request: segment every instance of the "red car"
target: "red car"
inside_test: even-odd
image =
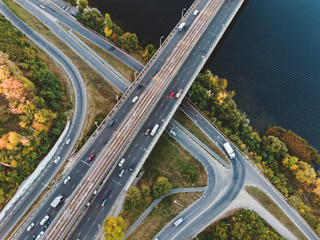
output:
[[[169,100],[170,99],[174,96],[174,92],[171,92],[169,96]]]
[[[95,155],[96,154],[91,154],[91,155],[88,159],[88,161],[92,161],[94,159]]]
[[[147,135],[150,133],[150,129],[147,129],[144,134]]]

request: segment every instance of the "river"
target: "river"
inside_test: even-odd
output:
[[[238,15],[218,49],[212,54],[205,67],[210,69],[214,74],[227,79],[229,83],[228,89],[236,91],[235,101],[240,109],[247,114],[252,126],[258,130],[263,130],[269,125],[276,125],[291,130],[307,140],[315,148],[320,149],[320,33],[319,29],[320,23],[320,1],[316,0],[250,0]],[[185,7],[189,7],[193,1],[189,0],[164,0],[160,1],[150,0],[89,0],[89,5],[98,8],[102,13],[109,12],[114,22],[120,26],[126,31],[137,33],[141,44],[145,45],[150,42],[158,46],[161,35],[166,36],[176,24],[181,16],[181,10]]]

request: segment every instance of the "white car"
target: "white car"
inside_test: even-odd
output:
[[[34,226],[36,224],[32,223],[27,227],[27,232],[30,232]]]
[[[122,167],[125,161],[125,158],[122,158],[118,165],[120,167]]]
[[[44,231],[41,231],[37,237],[36,240],[40,240],[44,234]]]
[[[135,96],[132,101],[132,103],[135,103],[137,101],[139,97],[137,96]]]
[[[45,9],[45,6],[44,5],[40,5],[41,8],[44,9]]]
[[[170,134],[174,136],[178,135],[172,130],[170,130]]]
[[[71,140],[71,139],[67,139],[65,143],[66,143],[67,146],[70,142]]]
[[[57,164],[60,160],[61,158],[59,156],[55,158],[54,163]]]
[[[64,184],[66,184],[71,180],[71,176],[66,176],[68,177],[64,180]]]
[[[123,175],[124,175],[125,171],[126,170],[122,169],[119,174],[120,179]]]

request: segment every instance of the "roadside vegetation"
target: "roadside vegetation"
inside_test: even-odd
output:
[[[218,155],[224,160],[228,163],[229,163],[229,161],[226,156],[217,146],[192,120],[180,109],[178,109],[175,113],[174,118],[202,142],[214,152]]]
[[[246,191],[256,200],[269,212],[277,219],[290,231],[299,239],[301,240],[305,240],[307,239],[291,220],[289,218],[273,200],[269,197],[260,189],[256,187],[248,186],[247,185],[246,190]]]
[[[139,46],[139,42],[138,38],[135,33],[124,32],[120,27],[113,23],[109,14],[107,12],[104,17],[99,10],[95,8],[89,8],[87,0],[78,0],[78,6],[79,12],[76,18],[78,21],[87,26],[101,35],[105,37],[114,43],[119,47],[126,51],[138,59],[147,62],[150,60],[157,50],[152,44],[147,45],[144,49]]]
[[[16,29],[0,14],[0,106],[1,110],[0,117],[0,207],[3,207],[6,202],[13,196],[18,186],[27,176],[33,172],[39,162],[47,153],[60,135],[64,128],[66,120],[67,101],[63,84],[49,68],[41,52],[29,42],[19,30]]]
[[[249,210],[240,210],[234,214],[215,223],[209,226],[202,232],[196,236],[193,240],[222,239],[256,239],[275,240],[275,239],[282,240],[286,239],[278,235],[276,231],[254,212]]]
[[[103,49],[96,45],[90,41],[83,37],[79,34],[75,32],[73,33],[78,37],[93,50],[98,54],[107,62],[114,68],[131,82],[133,82],[135,79],[135,71],[128,66],[127,65],[116,58]]]
[[[188,94],[193,102],[197,103],[197,107],[227,135],[240,149],[253,159],[263,172],[275,186],[286,197],[294,197],[298,200],[293,205],[314,229],[320,235],[320,213],[318,208],[320,201],[320,179],[314,170],[312,164],[319,163],[320,157],[317,150],[308,145],[307,141],[298,136],[292,132],[279,127],[269,127],[265,132],[258,134],[249,124],[249,119],[237,107],[233,99],[234,91],[228,92],[226,89],[228,84],[226,79],[222,79],[213,75],[210,71],[206,71],[200,74],[192,86]]]
[[[130,240],[143,239],[153,239],[157,233],[183,210],[194,202],[201,196],[201,192],[191,192],[189,193],[179,193],[170,195],[161,200],[149,214],[141,223],[126,239]]]

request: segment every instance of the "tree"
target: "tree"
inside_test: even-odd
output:
[[[170,184],[168,179],[164,177],[158,177],[157,181],[156,182],[153,187],[153,193],[155,197],[158,197],[163,195],[167,193],[172,189],[172,185]]]
[[[275,159],[280,160],[284,158],[286,156],[287,152],[287,148],[285,144],[279,140],[279,138],[272,136],[265,137],[265,135],[262,139],[261,146],[261,148],[267,152],[268,153],[273,155]]]
[[[141,197],[141,193],[140,191],[137,187],[133,186],[132,187],[131,186],[127,192],[127,199],[131,204],[135,205],[140,201],[142,196]]]
[[[85,8],[87,8],[88,4],[88,1],[86,0],[79,0],[78,9],[80,14],[82,14]]]
[[[146,185],[142,185],[141,190],[143,195],[145,196],[149,195],[151,191],[150,192],[150,187]]]
[[[110,29],[112,29],[113,25],[114,25],[109,14],[107,12],[105,15],[105,22],[106,26]]]
[[[84,9],[83,14],[82,12],[81,16],[78,16],[78,20],[82,23],[86,25],[95,31],[101,34],[103,34],[104,30],[104,26],[105,24],[104,22],[105,20],[103,16],[98,9],[94,8],[92,9]]]
[[[68,1],[71,5],[76,6],[77,2],[76,0],[68,0]]]
[[[302,183],[307,183],[305,184],[310,185],[316,178],[316,174],[313,167],[309,164],[305,162],[301,161],[300,161],[296,164],[298,165],[298,169],[294,172],[298,181]]]
[[[124,238],[124,232],[126,228],[126,224],[123,218],[119,217],[115,218],[111,216],[109,216],[104,222],[104,230],[105,234],[104,235],[105,240],[120,240]]]
[[[123,50],[125,50],[129,52],[132,52],[136,50],[138,46],[138,39],[136,35],[137,34],[132,34],[128,32],[124,34],[120,37],[120,39],[121,45]]]
[[[109,38],[112,36],[112,29],[109,29],[106,25],[104,32],[106,37]]]

